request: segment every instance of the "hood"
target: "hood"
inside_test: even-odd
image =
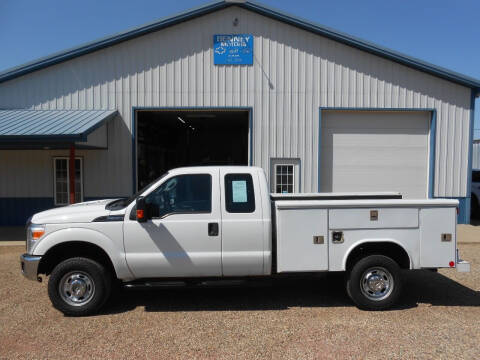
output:
[[[109,215],[111,211],[105,209],[106,204],[116,199],[104,199],[73,204],[67,206],[59,207],[34,214],[30,222],[37,224],[60,223],[84,223],[93,221],[97,217]]]

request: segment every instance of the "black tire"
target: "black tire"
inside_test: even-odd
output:
[[[51,301],[54,307],[66,315],[71,316],[86,316],[96,313],[104,305],[111,293],[111,286],[112,280],[109,271],[102,264],[87,258],[77,257],[64,260],[55,267],[50,275],[48,286],[48,293]]]
[[[402,286],[401,277],[401,271],[397,263],[390,258],[382,255],[369,255],[357,261],[347,275],[346,289],[349,296],[360,309],[369,310],[382,310],[390,308],[398,299],[400,295]],[[378,292],[372,289],[369,285],[378,286]],[[367,279],[371,279],[370,283]]]

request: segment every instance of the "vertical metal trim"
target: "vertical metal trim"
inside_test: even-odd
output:
[[[435,166],[435,162],[436,140],[436,123],[437,113],[436,109],[433,109],[431,115],[430,127],[429,142],[429,172],[428,195],[429,199],[434,197],[434,188]]]
[[[70,145],[69,156],[69,169],[68,173],[69,189],[69,204],[74,204],[75,202],[75,146],[73,143]]]
[[[136,187],[137,179],[136,155],[136,108],[137,110],[136,106],[132,107],[131,118],[131,134],[132,140],[132,187],[133,191],[132,194],[136,193],[137,189]]]
[[[457,223],[460,224],[468,224],[470,220],[470,197],[458,197],[460,198],[456,198],[459,202],[459,212],[457,216]]]
[[[249,137],[249,143],[248,158],[249,156],[248,162],[251,167],[253,164],[253,108],[250,107],[248,111],[249,113],[249,133],[248,131]]]
[[[465,205],[464,209],[465,213],[463,217],[465,219],[465,223],[470,223],[471,196],[472,169],[473,140],[474,119],[475,107],[476,93],[475,89],[471,89],[470,119],[469,130],[468,158],[467,188],[466,190]]]
[[[319,119],[318,128],[319,126],[318,133],[318,151],[317,168],[317,191],[321,193],[321,143],[322,129],[321,131],[322,121],[322,112],[323,108],[321,106],[319,109]]]

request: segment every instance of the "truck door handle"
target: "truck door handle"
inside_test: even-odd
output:
[[[211,236],[218,236],[219,232],[219,227],[218,223],[208,223],[208,235]]]

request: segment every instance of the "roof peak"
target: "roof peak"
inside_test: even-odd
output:
[[[315,23],[253,1],[241,0],[222,0],[206,4],[202,6],[131,29],[72,48],[8,69],[0,73],[0,83],[10,80],[35,71],[126,41],[204,15],[232,6],[237,6],[303,29],[373,54],[444,79],[474,89],[477,96],[480,95],[480,80],[450,70],[375,44]]]

